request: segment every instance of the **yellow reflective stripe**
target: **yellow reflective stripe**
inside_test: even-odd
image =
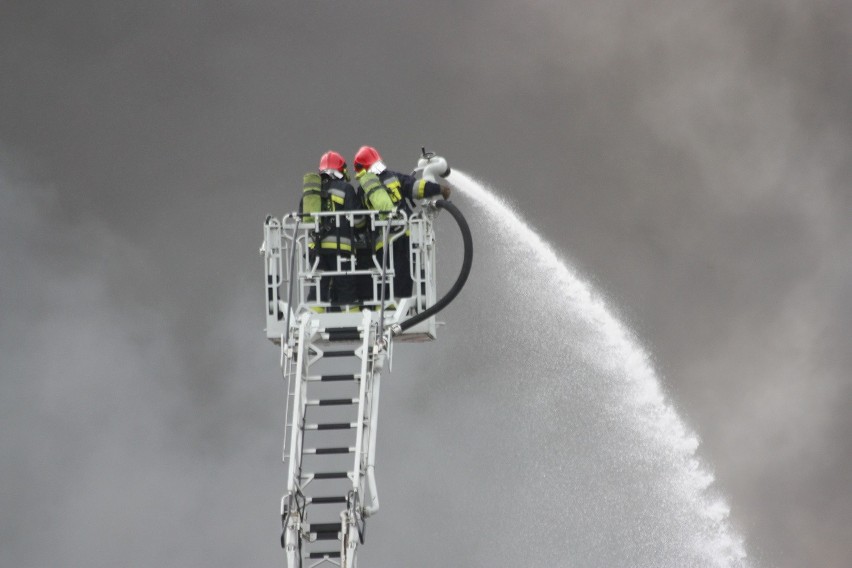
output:
[[[329,249],[338,249],[338,244],[336,239],[329,238],[329,240],[324,240],[320,242],[320,248],[328,250]],[[351,243],[349,239],[341,238],[339,250],[351,251],[352,249]],[[312,241],[307,244],[310,249],[314,249],[316,245],[316,241]]]
[[[419,180],[415,194],[418,199],[419,199],[423,198],[425,194],[425,190],[426,180]]]
[[[320,242],[320,248],[326,250],[341,250],[351,252],[353,247],[349,244],[341,242],[340,247],[338,247],[336,242]],[[316,249],[315,242],[310,242],[308,245],[309,249]]]
[[[352,249],[351,245],[341,242],[339,248],[336,242],[321,242],[320,247],[327,250],[338,250],[351,251]]]
[[[337,195],[331,195],[331,200],[335,203],[342,205],[345,203],[344,198]]]
[[[327,236],[321,241],[320,246],[323,249],[330,249],[350,251],[352,250],[351,241],[348,237]]]

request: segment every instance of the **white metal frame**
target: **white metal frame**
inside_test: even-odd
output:
[[[437,301],[435,284],[437,276],[435,232],[433,225],[437,210],[426,201],[425,205],[409,218],[400,212],[398,218],[383,220],[380,213],[375,211],[327,212],[312,214],[315,218],[312,223],[304,223],[296,212],[286,215],[281,219],[267,218],[264,227],[264,244],[261,250],[265,261],[266,289],[266,336],[276,343],[287,334],[286,328],[301,314],[316,308],[328,309],[332,307],[330,303],[321,301],[318,293],[313,301],[307,301],[311,287],[317,292],[321,276],[357,275],[369,275],[373,282],[373,296],[362,303],[364,307],[380,310],[382,306],[380,295],[382,276],[381,255],[375,254],[372,267],[354,269],[354,255],[341,255],[351,263],[346,269],[338,256],[337,271],[323,271],[318,269],[316,260],[311,262],[309,245],[313,239],[313,233],[319,230],[319,217],[333,217],[338,225],[343,218],[367,217],[377,239],[383,238],[392,244],[408,230],[410,267],[395,267],[392,255],[388,254],[385,277],[390,289],[390,295],[384,302],[384,329],[432,306]],[[407,330],[395,339],[401,341],[419,341],[435,339],[437,323],[433,316]],[[414,291],[410,298],[394,297],[393,278],[396,270],[410,270]],[[292,282],[293,296],[292,305],[287,301]]]

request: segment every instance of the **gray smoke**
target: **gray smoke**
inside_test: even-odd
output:
[[[360,144],[375,144],[393,167],[410,168],[422,144],[506,192],[537,229],[602,290],[652,353],[672,401],[703,440],[699,452],[712,467],[752,556],[774,566],[845,566],[850,556],[850,380],[850,203],[852,7],[842,1],[736,2],[441,2],[393,5],[382,2],[251,2],[232,7],[193,2],[76,2],[72,7],[38,1],[0,1],[0,374],[0,479],[0,559],[9,566],[220,565],[277,563],[277,498],[282,490],[280,385],[276,350],[262,340],[260,242],[262,216],[292,210],[301,176],[330,147],[350,156]],[[417,523],[417,496],[438,490],[405,483],[404,469],[436,452],[463,453],[453,444],[462,416],[458,390],[473,363],[460,361],[438,382],[429,372],[384,382],[381,444],[412,419],[423,425],[457,405],[433,437],[415,435],[379,452],[383,506],[363,553],[396,559],[435,548],[430,539],[396,539],[413,526],[429,531],[480,531],[481,526],[453,526],[452,517],[466,505],[445,503],[446,528]],[[460,486],[473,488],[492,472],[471,463]],[[422,354],[406,347],[394,370],[404,377]],[[482,427],[478,440],[498,452],[499,435]],[[455,539],[448,549],[474,560],[481,556]],[[487,335],[457,339],[472,346],[487,345]],[[449,348],[446,334],[427,357]],[[480,279],[494,269],[478,259]]]

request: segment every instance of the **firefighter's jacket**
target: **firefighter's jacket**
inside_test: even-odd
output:
[[[365,208],[370,210],[384,212],[393,211],[396,207],[395,203],[391,198],[387,190],[378,175],[365,171],[357,173],[358,189],[358,196]]]
[[[395,205],[388,193],[387,189],[376,174],[363,170],[357,174],[358,189],[357,194],[363,209],[387,213],[395,210]],[[356,230],[360,232],[360,237],[369,245],[369,249],[376,251],[384,246],[381,231],[370,232],[369,227],[370,223],[367,218],[356,219]],[[384,220],[388,215],[384,214],[379,217]]]
[[[299,209],[299,213],[308,213],[334,211],[352,211],[360,209],[358,197],[353,187],[346,181],[342,179],[335,179],[315,173],[309,173],[304,176],[303,191]],[[322,253],[336,254],[335,253],[351,254],[353,249],[353,229],[347,217],[342,215],[337,217],[331,216],[319,217],[319,230],[315,232],[313,242],[309,243],[309,247]],[[314,223],[314,216],[305,216],[302,222],[309,223]]]
[[[404,210],[409,217],[413,211],[413,200],[433,197],[441,194],[441,185],[425,180],[418,180],[413,176],[389,170],[384,171],[377,175],[366,171],[359,172],[357,178],[359,183],[358,194],[365,208],[372,210],[384,212],[398,210]],[[376,235],[373,236],[375,243],[374,249],[378,251],[383,247],[383,240]],[[364,228],[365,223],[361,223],[358,228]]]

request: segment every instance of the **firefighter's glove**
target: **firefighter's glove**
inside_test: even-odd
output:
[[[451,192],[451,188],[448,186],[441,186],[441,194],[444,199],[449,199]]]

